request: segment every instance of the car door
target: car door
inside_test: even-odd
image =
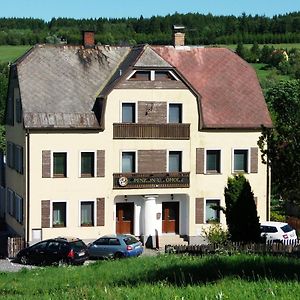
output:
[[[90,256],[101,257],[105,257],[107,253],[107,248],[109,241],[109,239],[107,238],[99,238],[98,240],[94,241],[92,247],[90,247],[89,252]]]
[[[60,246],[60,242],[55,240],[52,240],[48,242],[48,243],[45,250],[44,263],[47,264],[52,264],[60,261],[62,257],[61,258]]]
[[[43,241],[34,245],[30,248],[30,252],[28,254],[28,258],[31,263],[36,264],[42,264],[45,259],[45,252],[48,242],[49,241]]]

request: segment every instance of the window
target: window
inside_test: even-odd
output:
[[[14,145],[14,167],[17,172],[21,174],[23,174],[23,147],[22,147],[18,145]]]
[[[155,80],[160,81],[175,80],[176,80],[171,74],[169,71],[155,71]]]
[[[182,104],[169,104],[169,123],[182,123]]]
[[[234,150],[234,172],[248,172],[248,150],[241,149],[238,149]]]
[[[122,123],[134,123],[136,122],[135,111],[135,103],[122,103]]]
[[[23,198],[16,194],[15,195],[15,218],[18,222],[22,224],[23,222]]]
[[[145,81],[149,81],[151,79],[150,72],[151,71],[136,71],[130,78],[130,80]]]
[[[207,150],[206,153],[206,173],[220,173],[220,150]]]
[[[21,123],[22,119],[22,113],[21,100],[20,98],[16,98],[16,121],[19,123]]]
[[[95,173],[95,153],[93,152],[81,152],[81,177],[94,177]]]
[[[66,171],[67,163],[66,165],[67,157],[67,153],[63,152],[59,152],[57,153],[53,153],[53,177],[66,177],[67,173]]]
[[[84,201],[86,202],[81,202],[81,226],[94,226],[94,202],[90,201]]]
[[[53,227],[66,227],[66,202],[53,202],[53,210],[52,217]]]
[[[220,200],[206,200],[206,219],[205,217],[206,223],[219,223],[220,221],[220,211],[215,209],[215,208],[220,206]]]
[[[123,152],[122,155],[122,172],[125,173],[135,173],[136,171],[136,165],[135,167],[136,161],[135,156],[135,152]]]
[[[181,172],[182,170],[182,153],[179,151],[170,151],[169,154],[169,172]]]

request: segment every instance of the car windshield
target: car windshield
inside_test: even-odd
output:
[[[281,229],[284,230],[282,231],[286,233],[291,231],[294,229],[289,225],[288,224],[281,227]]]
[[[70,244],[72,248],[72,249],[77,250],[79,250],[86,247],[86,246],[83,241],[79,240],[78,241],[70,242]]]
[[[273,226],[268,226],[262,225],[261,227],[261,231],[265,233],[274,233],[278,232],[277,228]]]
[[[130,245],[140,242],[134,237],[127,237],[123,239],[126,245]]]

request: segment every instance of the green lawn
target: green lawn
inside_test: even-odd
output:
[[[143,257],[132,259],[125,259],[117,261],[99,261],[88,266],[70,267],[49,267],[30,270],[24,269],[18,273],[0,273],[0,299],[7,299],[140,299],[231,299],[235,300],[246,299],[279,299],[283,300],[290,299],[296,299],[300,292],[300,286],[298,282],[300,275],[300,260],[277,257],[255,256],[242,255],[198,257],[171,255],[162,255],[157,257]]]
[[[267,64],[259,63],[251,63],[252,67],[254,68],[256,72],[260,82],[262,83],[269,78],[270,80],[270,77],[277,80],[287,80],[291,79],[289,76],[285,75],[278,75],[276,71],[276,70],[269,69],[265,70],[264,68],[266,65]]]
[[[12,62],[22,55],[23,54],[29,49],[32,47],[30,46],[17,46],[1,45],[0,48],[0,63]]]

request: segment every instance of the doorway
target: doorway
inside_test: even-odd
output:
[[[162,205],[162,233],[174,233],[178,234],[179,232],[179,202],[163,202]]]
[[[134,203],[117,203],[116,206],[116,233],[119,234],[133,234],[134,216]]]

